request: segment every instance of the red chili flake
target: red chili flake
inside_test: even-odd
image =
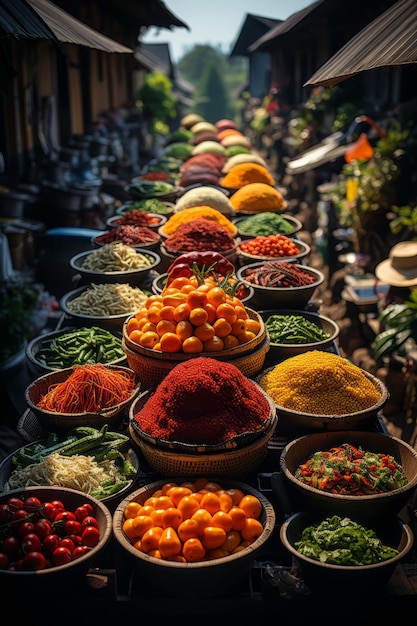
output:
[[[219,251],[231,250],[235,245],[235,240],[228,230],[213,220],[208,219],[203,217],[199,217],[179,225],[175,232],[166,239],[165,244],[167,252],[186,252],[195,250],[204,251],[208,251],[212,250]]]
[[[111,223],[114,225],[128,225],[155,226],[161,223],[161,217],[156,216],[149,213],[141,211],[136,209],[132,209],[132,210],[116,219]]]
[[[147,227],[128,225],[121,225],[105,233],[96,237],[96,242],[102,244],[110,243],[116,241],[120,241],[127,245],[134,246],[140,246],[141,244],[156,243],[161,240],[161,236],[156,232]]]
[[[176,365],[159,384],[142,408],[135,414],[134,420],[142,431],[153,437],[168,441],[199,444],[215,444],[223,442],[244,433],[261,431],[270,414],[271,409],[268,400],[255,382],[248,378],[233,364],[206,357],[197,357]]]

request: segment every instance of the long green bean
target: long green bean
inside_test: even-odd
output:
[[[327,339],[330,335],[314,322],[307,319],[301,315],[292,314],[288,315],[282,314],[276,314],[268,317],[265,323],[265,326],[269,334],[271,343],[292,344],[312,343]]]

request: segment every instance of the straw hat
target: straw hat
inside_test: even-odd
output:
[[[377,265],[375,269],[375,274],[378,280],[392,286],[397,287],[417,286],[417,241],[404,241],[393,246],[390,251],[388,258]]]

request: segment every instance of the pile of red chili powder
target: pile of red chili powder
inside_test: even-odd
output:
[[[135,424],[145,433],[163,441],[193,444],[219,444],[227,441],[240,434],[262,432],[271,411],[270,404],[262,391],[255,382],[243,375],[235,365],[206,357],[197,357],[176,365],[160,383],[144,405],[134,416],[133,428]]]
[[[212,250],[219,251],[229,250],[234,247],[236,243],[233,237],[225,227],[212,220],[204,218],[197,218],[179,225],[175,232],[168,237],[165,241],[165,247],[169,253],[184,252],[197,250],[202,251]]]

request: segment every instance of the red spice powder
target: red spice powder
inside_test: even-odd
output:
[[[219,251],[229,250],[235,246],[235,240],[228,230],[213,220],[202,217],[185,222],[179,225],[175,232],[166,239],[165,244],[167,252],[186,252],[195,250],[204,251],[214,250]]]
[[[270,414],[271,409],[268,400],[255,382],[248,378],[233,364],[206,357],[196,357],[175,366],[157,387],[144,405],[134,416],[134,420],[141,430],[151,436],[166,441],[196,444],[218,444],[244,433],[261,431]]]

